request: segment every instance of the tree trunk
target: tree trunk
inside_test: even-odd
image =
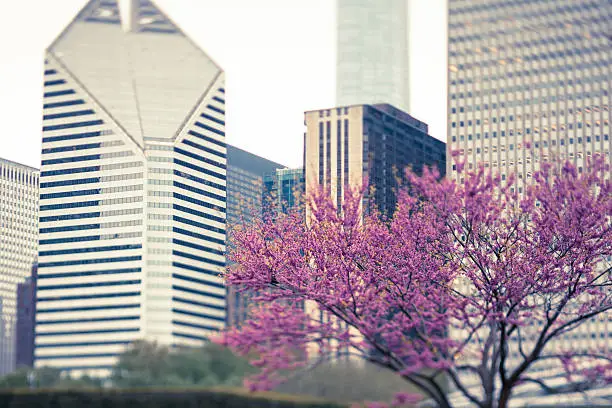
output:
[[[498,402],[497,408],[507,408],[510,400],[512,389],[511,387],[504,386],[502,388]]]

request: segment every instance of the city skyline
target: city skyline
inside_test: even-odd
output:
[[[156,4],[217,62],[224,67],[227,75],[228,105],[227,132],[229,143],[258,155],[291,167],[302,166],[303,115],[305,111],[333,105],[335,96],[335,2],[327,0],[263,0],[257,3],[235,0],[216,2],[209,0],[157,0]],[[45,46],[53,40],[84,4],[86,0],[64,0],[58,3],[39,0],[24,0],[10,5],[11,17],[0,29],[0,33],[5,38],[20,36],[24,41],[0,43],[0,108],[12,115],[5,115],[0,123],[4,130],[0,136],[6,158],[36,167],[40,165],[40,134],[41,122],[38,113],[41,105],[42,73],[41,67]],[[445,0],[411,0],[412,15],[421,16],[410,23],[413,33],[410,46],[417,62],[410,66],[412,89],[412,115],[430,124],[433,136],[444,141],[446,137],[446,71]],[[275,126],[271,128],[262,120],[272,109],[275,113]]]

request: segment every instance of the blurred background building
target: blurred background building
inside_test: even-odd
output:
[[[36,294],[37,272],[37,264],[32,265],[31,275],[22,283],[18,284],[17,291],[17,312],[16,345],[16,367],[33,367],[34,361],[35,328],[36,320]]]
[[[236,227],[250,224],[254,219],[262,216],[262,205],[263,179],[265,174],[273,172],[285,167],[281,165],[228,144],[227,149],[228,166],[227,171],[227,215],[228,239],[231,243],[231,230]],[[248,309],[251,304],[251,294],[244,292],[238,292],[235,287],[229,287],[227,295],[227,326],[233,326],[238,325],[246,319]]]
[[[549,1],[533,0],[514,1],[494,0],[449,0],[449,35],[448,48],[449,77],[448,92],[449,100],[448,151],[458,150],[458,158],[466,161],[468,170],[481,164],[507,177],[511,172],[518,175],[516,187],[520,193],[541,162],[548,161],[555,156],[572,161],[582,171],[588,159],[597,154],[610,158],[610,93],[612,82],[612,38],[610,32],[612,5],[608,0],[581,2],[566,0]],[[454,169],[453,163],[449,161],[449,170]],[[453,171],[453,177],[460,177]]]
[[[400,109],[409,112],[409,93],[408,0],[337,0],[336,19],[337,25],[336,106],[344,106],[362,104],[390,103]]]
[[[304,199],[305,189],[304,168],[299,168],[295,169],[278,169],[273,173],[264,174],[263,203],[263,209],[264,215],[273,215],[277,212],[286,213],[295,209],[301,211],[305,204]]]
[[[224,73],[220,67],[188,39],[174,23],[148,0],[130,0],[119,3],[115,0],[90,0],[58,38],[48,47],[45,60],[42,162],[40,192],[40,238],[38,272],[35,366],[52,366],[76,374],[105,375],[129,342],[142,338],[173,346],[199,345],[225,324],[225,287],[219,275],[225,268],[226,169]]]
[[[38,193],[39,171],[33,168],[0,158],[0,318],[0,376],[14,371],[16,360],[17,319],[17,286],[29,277],[36,257],[38,244]]]
[[[573,162],[581,173],[585,169],[588,160],[602,154],[609,162],[612,143],[610,139],[610,93],[612,86],[612,40],[610,26],[612,19],[612,2],[605,0],[580,1],[566,0],[547,1],[537,0],[449,0],[448,29],[448,110],[448,168],[451,178],[463,179],[449,153],[457,152],[457,159],[466,163],[466,169],[473,170],[482,165],[506,180],[513,172],[517,177],[513,189],[521,194],[542,163],[557,158]],[[548,345],[547,351],[572,350],[576,352],[591,350],[611,351],[612,316],[603,314],[561,339]],[[559,360],[549,359],[535,365],[530,375],[547,380],[549,385],[567,383]],[[526,327],[522,330],[526,348],[532,343],[537,327]],[[509,367],[520,359],[516,338],[512,338]],[[532,398],[533,394],[517,392],[516,399]],[[538,403],[559,403],[560,399],[538,399]]]

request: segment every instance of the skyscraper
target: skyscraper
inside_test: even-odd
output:
[[[227,189],[228,205],[227,218],[229,227],[239,225],[250,220],[253,214],[258,216],[261,215],[262,205],[262,194],[264,186],[263,181],[265,174],[274,173],[278,169],[284,169],[284,166],[261,157],[234,146],[227,145],[228,165],[228,176]]]
[[[227,221],[230,232],[232,227],[250,223],[253,216],[260,216],[262,211],[263,178],[264,174],[276,171],[284,166],[228,144],[227,149],[228,166],[227,171]],[[239,324],[247,317],[247,310],[251,303],[249,293],[236,291],[234,287],[229,287],[227,297],[227,324],[231,326]]]
[[[404,112],[388,104],[347,106],[306,112],[305,119],[307,130],[305,140],[305,180],[307,192],[319,185],[328,186],[337,204],[341,206],[345,185],[361,186],[366,178],[375,189],[374,193],[367,192],[364,201],[364,208],[369,208],[369,203],[375,204],[378,209],[387,214],[393,214],[396,203],[395,188],[397,187],[396,176],[403,176],[406,167],[411,166],[418,173],[424,165],[438,167],[442,176],[445,174],[445,144],[429,135],[427,125]]]
[[[588,158],[603,154],[610,161],[610,93],[612,86],[612,38],[610,34],[610,22],[612,18],[612,3],[607,0],[580,2],[569,0],[544,1],[540,0],[449,0],[448,82],[448,150],[458,152],[458,159],[466,162],[466,169],[475,169],[480,165],[501,175],[503,181],[512,173],[517,175],[514,191],[522,193],[541,163],[556,158],[573,162],[583,172]],[[612,320],[603,314],[561,339],[550,343],[546,350],[610,350],[609,336]],[[562,375],[563,370],[558,361],[549,359],[535,367],[530,374],[538,377]],[[454,179],[460,179],[453,161],[449,160],[448,169]],[[516,364],[519,354],[515,348],[510,353],[508,365]],[[539,329],[527,326],[523,330],[527,338]]]
[[[337,85],[336,106],[364,104],[389,103],[405,111],[409,111],[408,21],[408,0],[337,0],[337,45],[336,78]]]
[[[4,375],[15,369],[16,349],[17,302],[17,286],[30,276],[33,263],[36,257],[38,225],[37,219],[38,205],[38,187],[39,173],[36,169],[6,160],[0,158],[0,317],[0,375]]]
[[[174,346],[200,345],[210,334],[225,326],[225,287],[218,275],[225,268],[226,150],[224,130],[225,99],[224,72],[149,0],[91,0],[47,50],[45,64],[42,162],[40,192],[40,229],[35,366],[53,366],[76,374],[105,375],[130,341],[143,338]]]
[[[468,170],[481,164],[507,177],[511,172],[518,175],[516,188],[521,191],[541,162],[551,160],[555,155],[574,162],[582,172],[588,158],[601,153],[610,159],[610,94],[612,82],[612,41],[609,23],[612,17],[612,3],[607,0],[580,2],[569,0],[544,1],[540,0],[507,1],[503,0],[450,0],[448,24],[449,101],[448,150],[459,152],[459,158],[466,161]],[[449,171],[454,164],[449,161]]]

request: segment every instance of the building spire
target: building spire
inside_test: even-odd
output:
[[[118,0],[118,3],[121,20],[121,25],[124,32],[131,32],[136,30],[138,22],[137,23],[138,13],[138,0]]]

